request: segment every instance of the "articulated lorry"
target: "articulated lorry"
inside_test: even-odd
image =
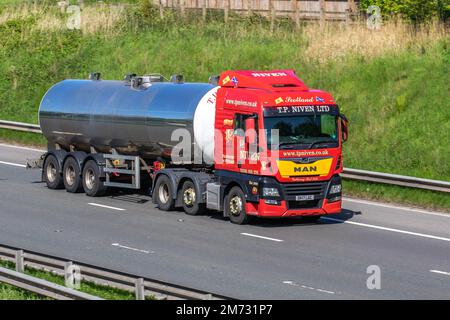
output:
[[[42,131],[48,142],[48,151],[28,166],[42,168],[42,177],[49,189],[65,189],[69,192],[83,192],[92,197],[103,195],[107,188],[147,189],[158,208],[165,211],[182,207],[187,214],[196,215],[206,209],[220,211],[234,223],[243,224],[252,216],[263,217],[280,217],[303,216],[314,219],[341,211],[341,179],[339,175],[343,168],[342,144],[347,138],[347,120],[329,93],[308,88],[292,70],[246,71],[225,71],[219,76],[210,78],[209,83],[186,83],[181,75],[173,75],[169,81],[159,74],[140,76],[128,74],[123,81],[102,80],[99,74],[92,74],[88,80],[65,80],[54,85],[43,97],[39,111],[39,121]]]

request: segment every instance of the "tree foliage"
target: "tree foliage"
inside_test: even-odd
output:
[[[385,16],[400,16],[405,18],[414,23],[421,23],[429,21],[433,17],[438,17],[444,21],[448,20],[450,13],[450,0],[361,0],[360,4],[362,9],[367,9],[369,6],[374,5],[380,7],[381,13]]]

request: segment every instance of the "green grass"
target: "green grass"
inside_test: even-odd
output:
[[[355,197],[378,201],[395,203],[414,207],[418,207],[450,213],[450,196],[444,193],[418,189],[374,183],[363,182],[343,179],[343,190],[344,196]]]
[[[26,2],[28,0],[0,0],[0,6],[3,5],[5,6],[14,4],[18,4]]]
[[[123,290],[105,286],[97,285],[93,283],[82,281],[79,290],[80,291],[96,296],[109,300],[135,300],[134,293]],[[0,300],[11,300],[15,299],[17,300],[30,299],[43,299],[42,297],[8,285],[0,283]],[[64,278],[55,274],[30,268],[26,267],[25,273],[34,277],[40,278],[64,286]],[[14,269],[14,265],[13,263],[0,260],[0,266],[12,269]],[[152,297],[146,297],[149,299]]]
[[[0,300],[42,300],[42,298],[37,295],[12,286],[6,284],[0,283]]]
[[[2,283],[0,283],[0,300],[44,300],[45,298],[30,292],[21,289],[13,286]]]
[[[234,18],[233,23],[226,26],[220,21],[220,13],[212,14],[205,25],[196,15],[183,22],[170,12],[166,12],[166,20],[159,20],[157,11],[150,9],[133,9],[127,13],[127,20],[108,32],[85,33],[67,30],[51,31],[33,30],[37,17],[14,20],[0,25],[0,74],[4,75],[0,80],[0,119],[4,119],[36,123],[38,106],[43,95],[53,83],[66,78],[86,78],[90,71],[101,71],[104,79],[121,79],[126,73],[135,72],[139,74],[159,72],[167,76],[177,73],[184,74],[186,80],[206,82],[209,76],[228,69],[266,69],[293,68],[309,86],[331,92],[350,121],[350,136],[344,147],[344,165],[349,167],[450,181],[450,40],[430,38],[395,51],[374,55],[356,54],[350,50],[340,59],[319,60],[307,49],[313,44],[304,33],[295,31],[290,23],[280,20],[274,32],[269,32],[269,23],[255,16],[242,19]],[[37,136],[0,130],[0,139],[43,145],[46,141]],[[440,195],[430,194],[425,204]],[[408,201],[401,197],[392,195],[393,199]],[[390,189],[385,195],[398,193]],[[356,192],[358,187],[350,186]]]
[[[11,143],[18,144],[33,146],[44,148],[47,146],[47,142],[45,138],[40,134],[31,133],[16,131],[5,129],[0,129],[0,141],[6,141]]]
[[[351,167],[416,176],[434,179],[450,180],[450,98],[449,94],[450,86],[449,43],[442,42],[423,53],[410,51],[384,56],[368,61],[356,58],[344,65],[336,64],[327,67],[320,76],[313,72],[305,76],[307,83],[314,83],[317,87],[326,88],[332,92],[351,122],[349,139],[344,148],[344,160],[346,166]]]

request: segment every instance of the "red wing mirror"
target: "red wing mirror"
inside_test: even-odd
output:
[[[254,144],[256,144],[256,137],[255,122],[255,118],[252,117],[250,118],[245,119],[245,127],[246,131],[245,136],[246,134],[247,143],[251,145]]]
[[[342,138],[343,142],[347,141],[348,137],[348,120],[345,115],[341,114],[340,116],[341,120],[342,136]]]

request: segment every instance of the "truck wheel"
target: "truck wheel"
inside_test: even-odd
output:
[[[83,188],[86,194],[87,195],[93,197],[100,196],[104,194],[106,190],[104,183],[100,178],[100,168],[94,160],[90,160],[85,163],[83,170],[82,179]]]
[[[183,208],[186,214],[193,215],[197,215],[205,211],[205,205],[199,203],[200,198],[201,194],[198,194],[194,184],[191,180],[189,180],[184,182],[183,187],[182,185],[181,193]]]
[[[248,218],[245,207],[246,203],[245,196],[243,192],[240,187],[234,186],[230,191],[225,198],[225,212],[229,217],[231,222],[237,224],[244,224],[248,222]]]
[[[60,173],[60,166],[58,161],[54,155],[50,154],[46,159],[43,168],[43,177],[49,189],[62,189],[64,186],[62,177]]]
[[[173,198],[172,190],[169,178],[165,175],[161,175],[157,180],[153,194],[156,198],[156,202],[159,209],[166,211],[169,211],[174,209],[175,202]]]
[[[82,189],[81,172],[79,164],[73,157],[68,157],[64,164],[63,169],[63,180],[64,186],[67,191],[71,193],[79,193]]]

